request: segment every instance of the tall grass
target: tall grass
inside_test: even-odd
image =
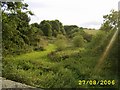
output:
[[[111,61],[116,59],[110,58],[106,58],[106,60],[101,70],[101,72],[93,74],[94,69],[101,55],[102,51],[101,52],[96,54],[93,49],[99,50],[101,48],[95,48],[102,44],[102,48],[103,47],[107,44],[101,43],[101,42],[109,40],[109,39],[103,37],[109,37],[110,33],[108,36],[103,36],[107,34],[102,33],[102,38],[101,36],[95,37],[98,39],[99,37],[100,43],[96,44],[95,42],[86,43],[86,44],[90,44],[83,48],[75,47],[77,48],[70,47],[61,51],[56,51],[56,46],[52,44],[50,44],[46,47],[46,51],[34,51],[30,53],[25,54],[16,56],[6,57],[3,58],[3,77],[16,81],[27,84],[33,86],[41,88],[66,88],[85,87],[94,87],[94,86],[85,85],[87,86],[80,86],[78,82],[80,80],[85,80],[92,79],[90,80],[97,79],[95,80],[108,79],[116,79],[116,74],[115,76],[112,69],[115,69],[113,68],[116,64]],[[58,61],[57,62],[48,56],[52,53],[56,53],[51,55],[53,55],[54,58],[57,58]],[[66,58],[62,58],[66,56],[68,57]],[[95,40],[97,40],[96,39],[92,39]],[[101,49],[101,50],[105,50],[103,49]],[[100,86],[103,87],[105,86]]]

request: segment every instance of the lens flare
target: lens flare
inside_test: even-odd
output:
[[[117,37],[118,31],[119,30],[116,30],[112,37],[105,50],[101,57],[98,61],[97,66],[96,64],[94,73],[98,73],[100,70],[104,61],[105,61],[105,59],[109,53],[113,45],[113,44]]]

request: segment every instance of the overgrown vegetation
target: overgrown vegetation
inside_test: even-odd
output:
[[[2,20],[3,30],[2,28],[3,36],[3,43],[2,41],[3,49],[3,77],[12,80],[30,85],[35,87],[44,88],[73,88],[106,87],[112,87],[116,88],[118,84],[106,86],[104,85],[95,85],[97,86],[91,85],[79,85],[79,80],[115,80],[117,83],[118,79],[117,74],[120,74],[117,70],[117,64],[120,64],[117,60],[118,55],[117,51],[119,44],[115,36],[114,42],[108,53],[108,54],[104,60],[103,64],[101,65],[100,72],[94,72],[95,66],[96,66],[108,47],[110,43],[117,28],[117,24],[116,20],[117,16],[117,11],[112,11],[110,15],[104,16],[105,21],[101,27],[102,30],[97,31],[95,30],[89,30],[89,32],[93,32],[95,34],[87,33],[86,29],[79,27],[75,25],[65,26],[58,20],[44,20],[39,24],[37,23],[29,24],[30,19],[29,15],[33,15],[33,13],[27,10],[28,5],[24,3],[20,2],[2,2]]]

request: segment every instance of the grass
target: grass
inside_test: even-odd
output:
[[[100,30],[84,30],[85,32],[92,35],[96,35],[96,33]]]
[[[49,44],[46,48],[46,51],[42,51],[36,52],[36,51],[29,53],[25,54],[12,57],[13,56],[4,58],[3,64],[3,68],[4,68],[3,74],[6,78],[20,82],[35,86],[33,80],[31,80],[35,78],[36,79],[34,80],[39,79],[37,75],[39,74],[37,73],[43,72],[41,73],[45,72],[45,70],[49,69],[47,68],[53,66],[55,63],[50,62],[49,59],[48,57],[47,59],[47,54],[55,50],[56,48],[53,44]]]
[[[97,79],[95,80],[104,79],[116,79],[115,75],[114,75],[112,70],[111,72],[112,66],[112,62],[110,59],[106,60],[106,61],[102,68],[100,73],[94,74],[93,74],[95,66],[100,57],[100,55],[99,54],[91,56],[91,53],[93,53],[89,51],[88,53],[87,48],[79,48],[67,49],[60,51],[56,52],[58,56],[65,56],[65,55],[69,56],[69,57],[63,60],[62,57],[60,61],[56,62],[55,62],[48,57],[48,54],[55,51],[56,50],[56,46],[52,44],[50,44],[46,47],[46,51],[34,51],[30,53],[25,54],[12,57],[5,57],[3,61],[3,66],[4,70],[3,71],[3,75],[4,77],[12,80],[30,85],[35,87],[42,88],[66,88],[85,87],[94,87],[92,86],[79,86],[78,83],[79,80],[90,79]],[[77,53],[79,53],[79,54],[77,57]],[[108,78],[108,75],[112,75],[110,76]]]
[[[45,51],[41,51],[37,52],[39,51],[34,51],[30,53],[20,55],[16,56],[13,57],[12,55],[10,59],[10,57],[8,57],[9,59],[22,60],[32,60],[30,59],[34,60],[39,59],[43,57],[46,57],[47,54],[53,51],[55,51],[56,47],[54,46],[56,45],[50,44],[45,48],[46,50]]]

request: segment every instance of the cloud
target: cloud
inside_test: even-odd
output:
[[[26,3],[30,6],[28,7],[32,10],[42,8],[48,8],[50,6],[44,2],[38,1],[30,1],[26,0]]]
[[[118,1],[120,0],[32,0],[25,0],[25,2],[29,4],[30,10],[32,10],[35,15],[36,16],[32,17],[31,22],[41,22],[43,20],[52,20],[57,19],[61,21],[64,25],[76,25],[84,27],[93,27],[97,28],[100,27],[100,26],[103,21],[103,15],[109,14],[111,9],[118,9]]]
[[[119,12],[120,10],[120,2],[119,0],[118,7]]]
[[[93,21],[89,22],[88,22],[81,24],[81,26],[89,28],[94,28],[99,29],[101,25],[101,22]]]
[[[90,21],[90,22],[83,23],[83,25],[98,25],[102,23],[100,22],[94,21]]]

